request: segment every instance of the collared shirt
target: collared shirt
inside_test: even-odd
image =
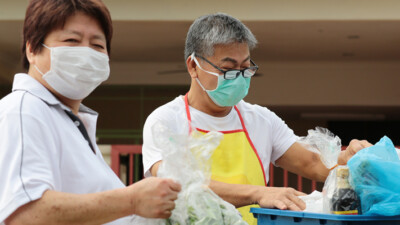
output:
[[[96,125],[98,113],[82,105],[80,106],[78,116],[84,124],[94,149],[95,154],[78,128],[65,111],[71,111],[68,107],[61,103],[57,98],[35,79],[26,74],[15,74],[13,86],[13,92],[0,100],[0,212],[0,224],[19,207],[29,202],[39,199],[46,190],[52,190],[69,193],[82,194],[99,192],[124,187],[123,183],[118,178],[103,159],[95,140]],[[109,224],[127,224],[128,216]]]

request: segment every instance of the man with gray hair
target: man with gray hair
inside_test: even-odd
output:
[[[250,207],[259,207],[299,210],[305,209],[305,204],[298,196],[305,194],[290,188],[267,187],[270,162],[289,171],[317,181],[324,181],[330,171],[321,162],[318,155],[306,149],[296,142],[297,138],[291,129],[277,115],[266,108],[248,103],[242,100],[248,94],[251,78],[256,72],[258,67],[250,57],[250,50],[256,46],[257,41],[251,31],[240,21],[228,15],[220,13],[203,16],[195,20],[188,31],[185,48],[185,59],[188,72],[191,77],[191,84],[189,92],[184,96],[180,96],[155,110],[147,119],[144,128],[143,160],[144,164],[145,176],[156,176],[159,166],[162,161],[162,149],[156,146],[151,128],[157,121],[161,121],[168,126],[171,131],[178,133],[190,133],[193,127],[201,132],[218,131],[223,133],[224,137],[212,156],[212,180],[209,187],[222,198],[238,207],[244,219],[250,224],[256,224],[256,220],[249,212]],[[360,149],[369,146],[369,142],[353,140],[350,144],[349,148],[340,155],[339,164],[346,164],[347,160]]]

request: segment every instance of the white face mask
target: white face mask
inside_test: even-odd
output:
[[[68,98],[76,100],[80,100],[86,97],[98,86],[104,81],[108,79],[110,71],[109,64],[109,58],[107,54],[101,53],[88,47],[73,47],[63,46],[50,48],[43,44],[46,48],[50,49],[50,54],[51,66],[49,71],[44,74],[40,71],[36,65],[33,66],[43,75],[43,79],[55,90],[62,95]]]

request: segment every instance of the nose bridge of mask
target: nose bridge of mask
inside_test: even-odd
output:
[[[223,89],[231,89],[232,87],[239,88],[239,89],[245,87],[246,80],[247,79],[242,76],[239,76],[235,79],[229,79],[231,80],[223,79],[223,78],[218,80],[218,85],[216,89],[222,90]]]
[[[85,58],[89,56],[89,55],[94,56],[91,60],[96,59],[102,63],[105,62],[102,60],[107,59],[105,60],[109,61],[109,58],[107,54],[99,52],[89,47],[83,46],[78,46],[72,47],[68,46],[50,47],[44,44],[41,44],[45,47],[50,50],[52,57],[54,54],[58,54],[58,57],[62,59],[63,54],[61,54],[65,51],[69,51],[71,52],[75,51],[80,54],[76,54],[75,53],[74,58],[79,61],[81,58]],[[72,58],[68,58],[69,60]]]
[[[105,62],[103,61],[109,61],[108,55],[104,53],[99,52],[89,47],[77,46],[76,47],[60,46],[61,47],[53,48],[52,51],[52,56],[57,55],[57,59],[61,61],[68,61],[68,62],[76,64],[76,66],[78,66],[85,61],[84,59],[90,58],[91,62],[90,65],[94,67],[98,66],[100,62],[101,64]]]

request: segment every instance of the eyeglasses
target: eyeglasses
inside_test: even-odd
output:
[[[198,57],[202,59],[218,70],[222,73],[223,73],[224,79],[231,80],[235,79],[240,75],[241,75],[246,78],[253,77],[258,69],[258,66],[250,59],[252,66],[242,70],[234,70],[236,69],[230,70],[223,70],[217,66],[215,65],[205,58],[196,54],[194,55],[197,57]]]

